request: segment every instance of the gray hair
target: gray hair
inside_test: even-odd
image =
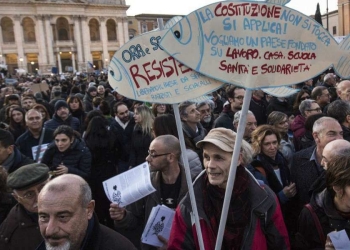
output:
[[[315,100],[311,99],[305,99],[307,100],[303,100],[300,104],[299,106],[299,110],[301,114],[301,115],[305,117],[306,116],[305,111],[306,111],[311,108],[312,103],[318,103]]]
[[[243,112],[239,111],[234,114],[233,124],[238,124],[241,116],[241,113]],[[254,115],[254,113],[252,111],[248,110],[247,115],[250,114],[250,115]]]
[[[202,101],[196,104],[196,108],[198,109],[202,107],[203,106],[208,105],[210,109],[211,107],[210,103],[206,100],[207,101]]]
[[[333,121],[337,123],[339,122],[335,119],[331,117],[322,117],[315,121],[315,122],[313,126],[313,127],[312,131],[319,134],[323,132],[324,128],[324,123],[326,122]]]

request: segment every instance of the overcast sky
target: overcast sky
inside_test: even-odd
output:
[[[199,8],[207,5],[212,3],[219,2],[216,0],[126,0],[126,4],[131,6],[127,12],[128,15],[131,16],[139,14],[167,14],[182,15],[186,15]],[[317,4],[319,1],[322,15],[326,13],[327,0],[290,0],[292,1],[286,5],[293,9],[295,9],[307,15],[311,15],[315,14]],[[337,9],[337,0],[328,0],[328,10],[329,12]]]

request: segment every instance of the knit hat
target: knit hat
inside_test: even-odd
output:
[[[87,91],[89,93],[93,92],[93,91],[97,92],[97,88],[94,86],[90,86]]]
[[[56,102],[54,108],[55,112],[56,112],[62,107],[64,107],[69,108],[68,103],[67,105],[66,101],[62,100],[60,100]]]
[[[21,167],[12,173],[8,175],[7,180],[7,186],[13,189],[20,190],[26,189],[41,183],[45,181],[49,178],[49,169],[45,164],[39,163],[35,163],[27,165]]]

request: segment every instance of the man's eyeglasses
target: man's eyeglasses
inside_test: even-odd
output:
[[[313,109],[306,110],[311,112],[312,111],[321,112],[322,111],[321,108],[317,108]]]
[[[166,155],[171,154],[171,153],[158,154],[158,155],[151,152],[150,151],[149,149],[148,152],[149,156],[153,159],[158,157]]]

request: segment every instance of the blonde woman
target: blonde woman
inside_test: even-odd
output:
[[[144,162],[148,154],[149,145],[153,139],[152,132],[152,126],[154,117],[150,109],[146,106],[139,106],[134,109],[134,115],[135,125],[134,130],[132,136],[131,148],[129,162],[129,167],[134,167]]]

